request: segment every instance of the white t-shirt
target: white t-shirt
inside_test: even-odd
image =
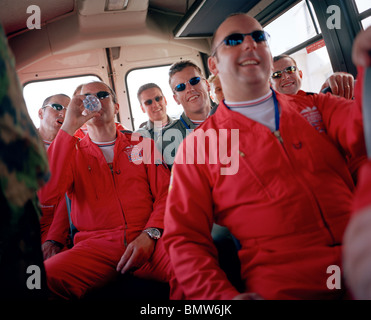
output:
[[[266,126],[273,132],[276,130],[275,115],[274,103],[272,91],[269,92],[269,93],[257,99],[253,100],[246,101],[240,102],[235,102],[225,101],[226,106],[230,107],[230,110],[238,112],[249,118],[262,124]]]
[[[116,140],[115,138],[113,141],[103,142],[96,142],[92,140],[92,142],[96,144],[99,147],[103,154],[108,164],[109,164],[113,162],[114,154],[114,148]]]

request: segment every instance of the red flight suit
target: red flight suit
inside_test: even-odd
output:
[[[143,151],[140,146],[145,142],[140,136],[133,140],[131,134],[117,131],[112,168],[109,167],[100,149],[90,139],[88,135],[80,141],[60,130],[50,148],[51,157],[50,164],[52,176],[48,184],[48,194],[44,194],[43,204],[57,204],[66,191],[72,202],[71,217],[73,224],[80,231],[75,235],[74,247],[45,261],[48,285],[54,294],[64,298],[81,297],[91,288],[102,286],[117,276],[116,267],[128,244],[149,227],[163,228],[163,219],[169,181],[169,170],[161,163],[138,164],[148,153],[148,149]],[[139,276],[169,282],[172,272],[169,261],[160,238],[150,260],[133,274]],[[156,151],[153,141],[145,138],[151,145],[151,156]]]
[[[283,143],[265,126],[229,109],[221,102],[215,114],[211,116],[193,133],[184,140],[178,151],[172,171],[172,178],[166,207],[164,241],[172,263],[177,280],[187,299],[231,299],[240,293],[231,284],[218,265],[217,254],[210,235],[213,222],[226,227],[240,242],[242,247],[239,251],[242,278],[245,284],[245,292],[256,292],[265,299],[338,299],[345,295],[345,285],[339,290],[331,290],[327,284],[328,277],[327,268],[332,265],[341,266],[342,237],[349,219],[353,198],[354,185],[351,173],[348,168],[349,158],[356,166],[358,157],[364,159],[365,151],[360,105],[354,101],[323,94],[289,96],[276,93],[280,109],[280,132]],[[238,143],[232,143],[232,129],[238,130]],[[197,163],[197,158],[204,151],[204,164]],[[238,164],[233,174],[232,161],[228,164],[228,156]],[[223,133],[219,128],[227,132],[227,139],[222,140]],[[222,174],[222,169],[230,169],[231,174]],[[193,154],[194,165],[188,157]],[[210,132],[209,137],[205,137],[205,132]]]

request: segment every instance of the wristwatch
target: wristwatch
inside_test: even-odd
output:
[[[149,235],[150,239],[151,238],[155,240],[157,240],[161,238],[161,231],[159,229],[155,228],[148,228],[142,231],[145,232]]]

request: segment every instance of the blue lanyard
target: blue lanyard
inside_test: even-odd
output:
[[[184,125],[188,130],[192,130],[191,129],[188,125],[184,120],[181,115],[180,118],[180,119]]]
[[[271,88],[274,103],[275,117],[275,130],[277,131],[279,130],[280,118],[278,105],[278,101],[276,97],[276,95],[273,89]]]

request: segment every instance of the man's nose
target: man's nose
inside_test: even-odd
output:
[[[186,90],[184,91],[194,91],[195,89],[195,85],[191,85],[188,81],[186,84]]]
[[[154,107],[155,107],[159,106],[161,101],[156,101],[154,98],[151,106]]]
[[[249,49],[256,49],[257,44],[253,39],[251,36],[252,35],[246,35],[244,39],[242,44],[244,49],[246,50]]]
[[[282,74],[281,78],[282,76],[282,79],[288,79],[290,76],[288,73],[283,71]]]

